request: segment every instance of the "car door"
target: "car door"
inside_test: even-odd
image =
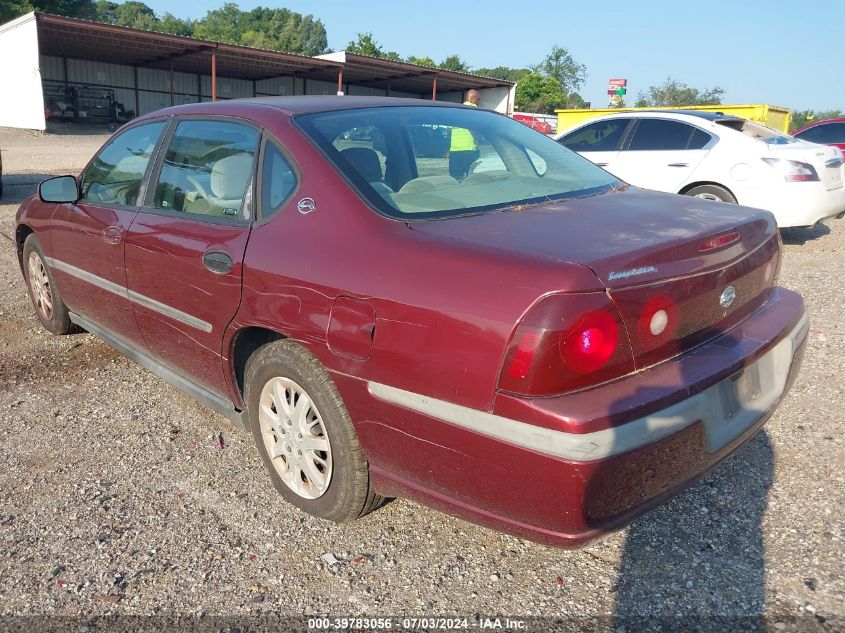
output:
[[[81,198],[74,204],[58,204],[52,216],[48,264],[53,269],[57,283],[70,309],[134,344],[143,345],[128,299],[124,266],[124,250],[126,233],[136,215],[139,203],[144,193],[145,176],[149,170],[158,144],[167,125],[164,120],[135,125],[113,137],[92,160],[82,174],[80,182]]]
[[[715,138],[702,129],[680,121],[656,118],[640,118],[631,133],[630,139],[608,169],[616,176],[635,186],[665,192],[677,193],[688,180],[714,144]]]
[[[612,173],[613,165],[623,145],[632,122],[632,118],[613,118],[596,121],[578,129],[560,138],[558,142],[578,153],[597,165],[606,169]]]
[[[221,348],[223,333],[238,309],[240,301],[243,257],[251,227],[255,161],[260,138],[260,129],[246,122],[222,118],[179,119],[165,140],[145,201],[126,236],[126,272],[129,295],[139,328],[152,355],[211,391],[223,395],[227,393],[222,371]]]

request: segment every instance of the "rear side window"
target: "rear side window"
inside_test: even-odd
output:
[[[643,118],[639,122],[634,132],[628,150],[638,151],[647,150],[683,150],[688,149],[690,140],[697,128],[681,122],[657,119]]]
[[[701,149],[712,139],[711,135],[697,128],[693,133],[689,143],[688,149]]]
[[[253,164],[260,133],[250,126],[236,122],[216,120],[187,120],[179,123],[169,143],[156,186],[153,205],[158,209],[200,216],[245,220],[250,218],[244,203],[252,182]]]
[[[845,122],[836,122],[817,125],[794,135],[797,138],[811,142],[824,144],[845,143]]]
[[[285,156],[273,142],[266,142],[264,152],[261,177],[261,215],[264,219],[276,213],[293,192],[297,183],[295,172]]]
[[[630,118],[597,121],[561,138],[559,142],[570,149],[577,152],[598,151],[614,151],[620,148],[625,131],[631,120]]]
[[[131,206],[137,205],[140,188],[151,157],[159,137],[166,126],[163,121],[132,127],[112,139],[95,158],[82,177],[82,200],[86,202]]]

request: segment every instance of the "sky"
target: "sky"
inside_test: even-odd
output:
[[[842,75],[845,26],[845,0],[814,0],[805,6],[792,0],[736,0],[730,3],[685,2],[681,0],[562,0],[528,3],[500,0],[478,2],[430,0],[408,3],[385,0],[288,0],[282,3],[267,0],[237,2],[243,11],[259,6],[282,7],[321,19],[326,27],[330,49],[341,50],[361,32],[371,32],[383,48],[403,55],[430,56],[437,62],[456,53],[473,68],[502,66],[525,67],[538,63],[557,45],[568,49],[575,60],[587,67],[588,78],[579,93],[595,107],[605,107],[609,78],[628,79],[628,105],[632,105],[638,93],[672,78],[702,90],[718,86],[724,89],[724,104],[768,103],[798,110],[845,110],[845,79]],[[197,0],[177,4],[169,0],[144,0],[159,16],[168,11],[181,18],[197,18],[218,7],[226,0]]]

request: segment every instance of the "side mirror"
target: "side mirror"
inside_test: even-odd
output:
[[[74,203],[80,199],[78,186],[76,178],[72,176],[59,176],[42,181],[38,188],[38,192],[42,201],[53,203]]]

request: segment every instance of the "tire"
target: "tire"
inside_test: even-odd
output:
[[[734,204],[738,204],[736,198],[725,188],[718,185],[699,185],[685,192],[685,195],[709,200],[718,201]]]
[[[313,355],[294,341],[280,340],[265,344],[247,360],[245,379],[245,395],[249,424],[258,450],[270,475],[273,485],[286,500],[309,514],[335,522],[345,522],[361,517],[377,507],[383,500],[372,489],[368,466],[349,415],[329,374]]]
[[[71,333],[74,329],[69,317],[69,312],[53,279],[50,271],[45,262],[43,251],[37,238],[34,234],[30,234],[24,242],[23,255],[23,269],[29,292],[36,314],[44,328],[56,335],[63,335]]]

